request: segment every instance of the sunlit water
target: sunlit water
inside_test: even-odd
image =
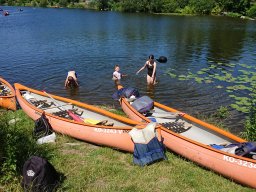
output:
[[[93,104],[105,104],[119,106],[111,97],[115,90],[112,76],[114,65],[119,64],[122,72],[129,75],[121,81],[124,86],[132,86],[138,88],[141,94],[147,94],[157,101],[164,104],[191,114],[209,114],[214,112],[221,106],[228,106],[232,101],[225,91],[217,89],[211,84],[199,84],[194,81],[181,81],[172,78],[165,72],[175,68],[177,75],[185,74],[189,71],[195,73],[199,70],[208,66],[209,62],[242,63],[255,67],[256,55],[255,49],[256,39],[256,22],[245,20],[221,17],[206,17],[172,16],[137,14],[130,14],[110,12],[100,12],[76,9],[62,9],[22,8],[24,12],[19,12],[17,7],[3,7],[9,10],[10,16],[0,16],[0,75],[11,83],[18,82],[39,90],[44,89],[51,93]],[[149,54],[153,54],[157,57],[164,55],[168,58],[168,62],[164,64],[158,63],[157,68],[157,78],[159,82],[155,87],[148,88],[146,84],[146,70],[137,75],[134,74],[144,64]],[[232,109],[232,117],[225,122],[233,133],[242,130],[244,116]],[[77,70],[80,86],[79,90],[65,90],[64,81],[69,70]]]

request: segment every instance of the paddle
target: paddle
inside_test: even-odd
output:
[[[60,106],[56,106],[50,107],[40,108],[43,110],[51,109],[60,107],[70,105],[72,105],[72,103],[66,103],[68,104],[64,104]]]
[[[156,112],[155,110],[152,110],[148,112],[153,114],[151,115],[152,117],[163,118],[175,118],[182,117],[186,114],[185,113],[179,112]]]
[[[99,124],[106,121],[106,120],[101,121],[92,119],[84,119],[79,116],[78,116],[75,114],[70,110],[65,109],[63,106],[66,106],[64,105],[66,104],[63,105],[61,105],[53,98],[45,91],[43,89],[43,91],[52,101],[56,106],[58,108],[62,111],[67,111],[69,116],[75,121],[80,122],[94,124]],[[68,103],[67,105],[71,104],[72,103]]]
[[[156,60],[160,63],[166,63],[167,61],[167,57],[163,56],[161,56],[157,59]]]
[[[57,107],[58,108],[62,111],[67,111],[69,116],[75,121],[80,122],[84,122],[80,117],[75,114],[70,110],[65,109],[63,105],[61,105],[52,97],[44,90],[43,91],[52,101]]]

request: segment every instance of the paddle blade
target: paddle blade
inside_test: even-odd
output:
[[[73,118],[74,121],[80,122],[84,122],[80,117],[76,115],[72,112],[69,110],[68,111],[68,115],[72,118]]]
[[[167,62],[167,58],[165,56],[161,56],[157,59],[156,60],[161,63],[166,63]]]

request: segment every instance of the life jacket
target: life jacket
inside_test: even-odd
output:
[[[149,123],[146,128],[142,129],[138,129],[134,128],[129,132],[130,137],[131,136],[134,143],[133,163],[138,165],[143,166],[151,164],[159,160],[167,159],[167,158],[165,154],[165,148],[162,141],[159,141],[156,135],[155,130],[156,123]]]

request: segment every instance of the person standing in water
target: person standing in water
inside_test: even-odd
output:
[[[69,71],[65,81],[65,87],[76,87],[80,86],[78,84],[77,75],[75,71]]]
[[[112,80],[114,80],[116,85],[120,84],[120,81],[122,77],[126,76],[128,75],[122,74],[120,73],[120,69],[119,65],[115,65],[113,75]]]
[[[141,71],[146,68],[147,68],[148,72],[147,70],[147,84],[150,85],[155,85],[157,83],[156,80],[156,70],[157,64],[154,59],[154,55],[149,55],[149,58],[148,59],[142,68],[141,68],[135,73],[137,74],[141,73],[139,72]]]

